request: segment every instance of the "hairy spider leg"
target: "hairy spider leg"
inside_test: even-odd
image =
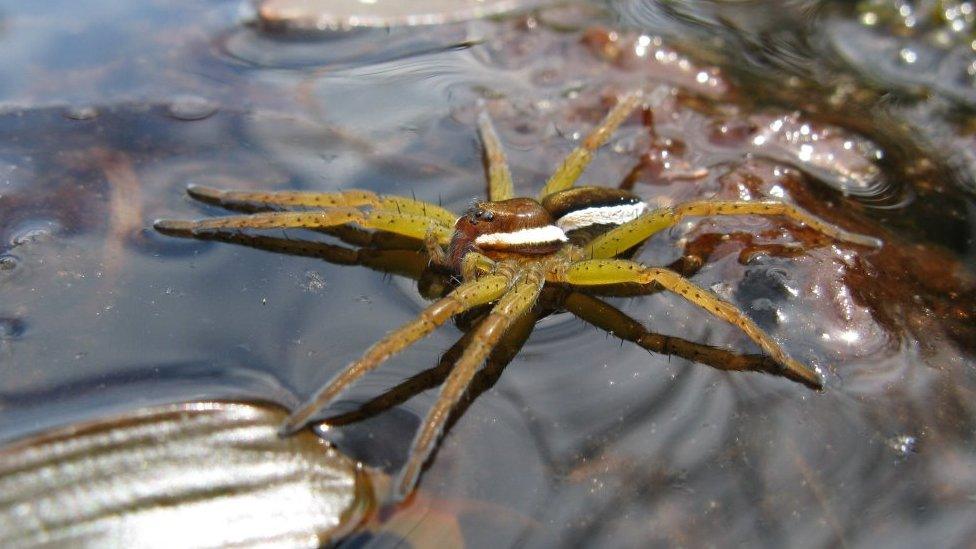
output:
[[[457,218],[455,214],[439,206],[415,199],[390,195],[379,195],[370,191],[360,190],[351,190],[329,193],[302,191],[276,191],[270,192],[254,191],[224,190],[198,185],[189,185],[186,192],[196,200],[233,210],[255,211],[297,208],[323,209],[328,208],[353,208],[368,206],[380,210],[386,210],[426,217],[442,225],[452,228]]]
[[[382,394],[363,403],[356,409],[333,416],[323,417],[323,423],[332,426],[344,425],[372,417],[402,403],[419,394],[443,383],[470,342],[474,333],[473,329],[468,331],[443,354],[435,367],[420,372],[401,382]],[[510,363],[527,340],[540,316],[533,311],[519,318],[507,332],[488,357],[484,368],[480,370],[466,394],[467,398],[472,399],[494,384],[504,367]],[[461,411],[460,407],[450,414],[455,418]],[[478,324],[484,318],[478,319]]]
[[[195,236],[201,233],[230,229],[284,229],[288,228],[319,229],[350,224],[365,228],[385,231],[423,240],[431,231],[440,243],[445,244],[449,243],[454,231],[450,228],[435,222],[430,218],[425,216],[388,210],[375,209],[366,211],[355,208],[344,207],[319,210],[266,212],[245,215],[210,218],[194,221],[172,220],[157,220],[154,224],[155,228],[164,233]]]
[[[769,357],[762,355],[746,355],[676,337],[653,333],[640,323],[615,307],[595,297],[578,292],[572,292],[564,298],[563,304],[566,310],[583,320],[623,340],[631,342],[650,352],[667,355],[674,355],[724,371],[753,371],[781,375],[798,382],[809,384],[808,380],[795,375],[791,370],[784,370]]]
[[[290,434],[304,427],[320,409],[329,404],[335,397],[356,380],[408,346],[429,334],[455,315],[477,306],[494,301],[500,297],[509,289],[512,277],[509,273],[487,275],[477,280],[462,284],[446,296],[427,307],[414,319],[392,332],[368,349],[360,359],[346,367],[323,387],[308,401],[290,415],[281,427],[282,434]]]
[[[213,232],[194,236],[196,239],[229,243],[272,252],[297,256],[318,258],[335,265],[362,266],[382,273],[403,276],[416,280],[420,279],[428,265],[428,257],[421,251],[417,250],[374,248],[354,248],[314,241],[294,240],[264,235],[257,235],[234,232]]]
[[[864,246],[877,248],[883,245],[879,239],[851,232],[823,220],[795,205],[776,201],[694,201],[672,207],[660,208],[646,213],[631,221],[618,226],[592,240],[585,248],[585,256],[597,259],[614,257],[646,240],[658,232],[674,225],[686,216],[746,215],[782,216],[800,224],[808,226],[834,239]]]
[[[645,266],[632,261],[613,259],[595,259],[582,261],[571,265],[564,271],[550,274],[550,281],[580,286],[634,283],[642,285],[657,285],[680,296],[717,317],[739,328],[778,363],[808,384],[820,388],[822,384],[818,372],[793,359],[768,335],[734,305],[676,273],[667,269]]]
[[[479,113],[477,121],[479,132],[484,150],[489,186],[489,200],[494,201],[506,200],[514,196],[514,188],[512,178],[504,150],[487,111],[483,110]]]
[[[487,317],[476,327],[470,343],[446,380],[436,401],[426,417],[411,446],[408,461],[398,476],[395,489],[394,498],[401,500],[411,492],[418,481],[422,468],[433,451],[451,412],[460,400],[478,371],[500,339],[513,324],[533,307],[537,300],[545,282],[544,268],[546,261],[533,266],[500,298]]]
[[[643,91],[638,89],[629,93],[618,100],[617,104],[609,112],[597,127],[586,136],[580,146],[576,148],[565,158],[560,166],[547,181],[539,196],[540,200],[550,194],[567,189],[573,186],[581,174],[591,161],[596,150],[603,145],[623,122],[643,100]]]

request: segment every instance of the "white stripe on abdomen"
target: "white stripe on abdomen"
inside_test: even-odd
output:
[[[647,205],[641,201],[633,204],[627,204],[586,208],[568,213],[557,220],[558,227],[564,231],[569,231],[592,225],[603,224],[621,225],[638,217],[647,209]]]

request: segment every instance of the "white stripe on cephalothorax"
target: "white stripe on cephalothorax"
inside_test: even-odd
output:
[[[586,208],[568,213],[557,220],[558,227],[565,231],[569,231],[597,224],[607,224],[620,225],[628,222],[638,217],[648,208],[644,202],[638,202],[633,204],[626,204]]]
[[[503,232],[491,233],[480,235],[475,239],[475,243],[479,245],[498,246],[513,246],[535,244],[543,244],[559,242],[565,242],[568,240],[563,230],[554,225],[547,225],[547,226],[525,229],[509,232]]]

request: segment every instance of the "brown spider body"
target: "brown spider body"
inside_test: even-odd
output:
[[[532,198],[522,197],[498,201],[478,202],[457,220],[448,250],[448,267],[461,274],[463,258],[471,252],[476,252],[496,261],[521,258],[532,259],[554,254],[563,249],[570,240],[569,233],[592,226],[598,226],[604,229],[631,221],[647,209],[647,205],[637,196],[626,190],[596,187],[580,187],[557,192],[547,196],[540,202]]]
[[[461,273],[463,257],[473,252],[480,253],[493,260],[524,256],[535,257],[549,255],[558,251],[566,240],[564,233],[553,225],[551,215],[533,198],[512,198],[507,200],[478,203],[457,220],[448,250],[449,264],[457,273]]]
[[[472,329],[464,349],[443,384],[440,395],[417,433],[393,496],[397,500],[413,492],[424,463],[430,458],[449,416],[499,340],[536,306],[545,285],[554,283],[568,290],[561,308],[652,351],[677,354],[725,370],[752,370],[774,373],[816,388],[822,386],[818,371],[791,358],[780,345],[733,304],[666,268],[647,266],[625,259],[641,243],[686,217],[724,215],[779,215],[842,241],[866,247],[880,247],[880,241],[836,227],[791,204],[773,201],[696,201],[653,210],[632,193],[612,188],[572,187],[597,150],[642,101],[641,91],[626,95],[566,159],[546,183],[538,198],[514,197],[514,187],[499,140],[485,112],[477,118],[488,167],[489,200],[477,204],[459,217],[436,205],[404,197],[378,195],[368,191],[346,191],[334,193],[225,191],[200,187],[187,189],[193,198],[230,209],[255,213],[191,221],[159,220],[156,229],[179,236],[206,238],[236,230],[300,228],[327,230],[349,243],[338,230],[350,225],[425,241],[427,260],[460,275],[460,283],[405,324],[369,348],[361,358],[344,368],[289,417],[281,431],[286,435],[304,427],[351,384],[395,354],[457,316],[490,304],[491,308]],[[591,296],[613,285],[635,287],[639,292],[670,291],[742,330],[766,354],[752,359],[673,337],[650,335],[640,324]],[[347,254],[341,262],[367,265],[381,270],[401,272],[381,250],[361,248],[351,262]]]

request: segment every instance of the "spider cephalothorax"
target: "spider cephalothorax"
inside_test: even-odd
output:
[[[641,91],[625,95],[603,120],[566,159],[546,183],[538,198],[516,197],[502,148],[486,113],[481,114],[478,121],[488,166],[489,201],[477,203],[460,217],[436,205],[404,197],[379,195],[365,190],[330,193],[225,191],[191,186],[189,193],[199,200],[227,208],[259,213],[191,221],[157,220],[156,229],[170,234],[206,238],[240,229],[304,228],[331,231],[351,244],[367,245],[360,232],[352,242],[340,232],[349,225],[373,230],[372,236],[387,233],[424,240],[427,260],[460,276],[459,284],[408,322],[369,348],[361,358],[340,371],[288,419],[281,432],[288,434],[306,426],[351,383],[455,316],[491,304],[491,309],[469,333],[469,341],[443,384],[441,393],[417,434],[393,496],[402,499],[413,490],[423,465],[432,453],[450,414],[501,337],[535,306],[546,283],[572,290],[564,308],[594,324],[621,326],[618,335],[660,352],[674,352],[726,370],[754,369],[773,372],[814,387],[820,387],[819,373],[794,359],[737,307],[674,271],[623,259],[639,244],[685,217],[721,215],[780,215],[837,239],[861,246],[879,247],[879,240],[849,232],[828,223],[795,206],[776,201],[700,201],[653,209],[633,194],[623,190],[573,186],[594,153],[642,101]],[[639,329],[619,318],[622,314],[588,295],[617,284],[645,292],[664,290],[675,293],[745,332],[777,366],[743,364],[717,348],[692,348],[694,344],[674,337],[658,345]],[[343,263],[359,263],[390,270],[387,256],[357,253],[341,258]],[[593,311],[616,318],[592,318]]]
[[[463,257],[473,252],[477,252],[495,261],[507,258],[545,256],[557,252],[567,240],[565,233],[553,223],[552,217],[536,200],[529,198],[511,198],[506,200],[478,203],[458,219],[454,227],[454,233],[448,248],[449,265],[459,274],[462,270]]]

